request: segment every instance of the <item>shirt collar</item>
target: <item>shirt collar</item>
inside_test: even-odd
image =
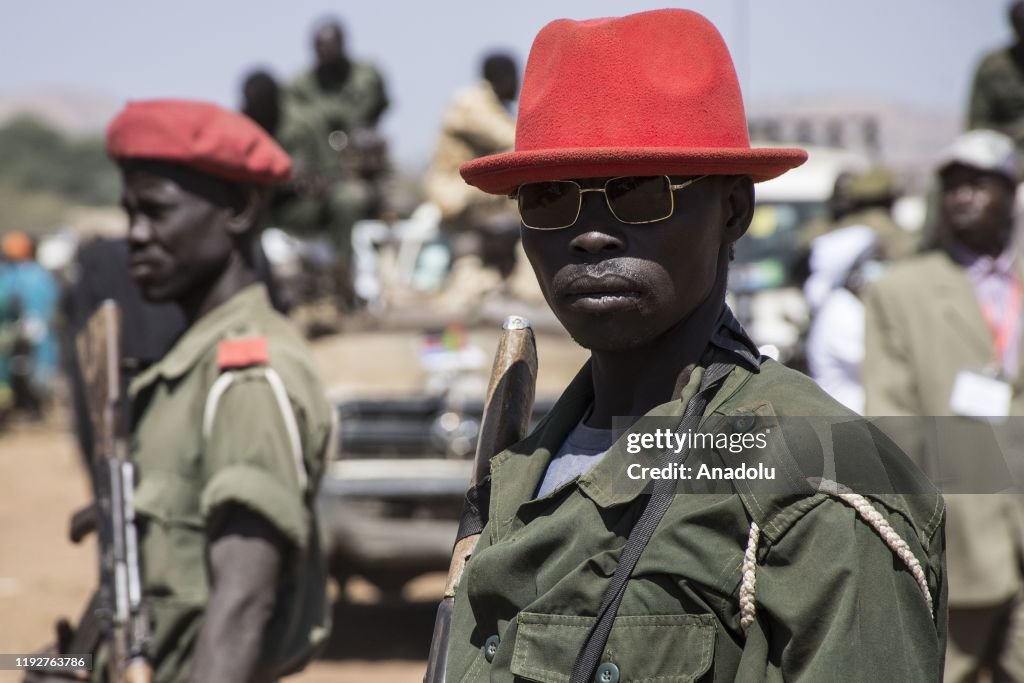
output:
[[[492,483],[490,517],[501,535],[510,528],[521,504],[534,504],[533,496],[552,458],[593,401],[591,365],[589,360],[567,388],[543,421],[525,440],[500,454],[491,461]],[[760,369],[760,359],[756,347],[727,306],[723,307],[710,343],[737,363],[705,410],[705,416],[713,413]],[[576,481],[581,491],[602,508],[628,503],[639,495],[648,482],[627,479],[622,473],[635,458],[625,453],[625,440],[620,437],[602,460]],[[690,398],[698,392],[704,368],[697,366],[679,397],[653,408],[645,417],[681,417]],[[543,501],[554,493],[537,500]]]
[[[225,329],[249,322],[253,308],[270,306],[265,287],[261,282],[245,287],[230,298],[202,316],[187,329],[163,358],[149,367],[131,382],[130,393],[135,394],[158,378],[173,379],[180,377],[193,367],[210,348],[222,338]]]
[[[730,357],[741,362],[752,372],[757,373],[760,368],[760,351],[741,324],[735,317],[728,305],[723,305],[715,330],[710,339],[711,345],[726,353]]]
[[[957,242],[953,242],[950,246],[950,254],[956,262],[963,266],[972,277],[984,277],[991,274],[996,274],[1003,277],[1013,277],[1016,257],[1016,250],[1014,245],[1010,244],[996,257],[981,254]]]

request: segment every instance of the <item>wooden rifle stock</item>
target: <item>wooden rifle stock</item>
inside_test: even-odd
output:
[[[76,340],[76,349],[88,400],[89,412],[95,438],[96,524],[99,540],[100,585],[97,611],[104,638],[109,648],[109,680],[118,683],[152,683],[153,671],[145,652],[149,637],[147,618],[141,596],[141,579],[133,505],[134,471],[127,452],[127,416],[125,390],[122,382],[120,345],[122,321],[120,310],[114,301],[106,300],[90,318]]]
[[[534,401],[537,372],[536,346],[533,331],[528,320],[518,316],[510,316],[504,322],[490,377],[470,485],[471,489],[489,474],[490,459],[527,435]],[[443,597],[437,613],[424,683],[446,683],[447,656],[454,597],[466,565],[480,539],[478,533],[458,540],[454,548]]]

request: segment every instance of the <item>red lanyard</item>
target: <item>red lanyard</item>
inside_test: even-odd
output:
[[[1014,277],[1008,296],[1007,304],[1002,315],[998,315],[992,306],[982,305],[982,312],[990,331],[993,341],[993,348],[997,365],[1002,366],[1007,351],[1013,340],[1021,319],[1022,292],[1020,282]]]

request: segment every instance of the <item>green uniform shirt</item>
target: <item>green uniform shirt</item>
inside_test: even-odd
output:
[[[293,180],[290,187],[279,192],[280,197],[272,205],[270,218],[272,224],[293,234],[308,236],[320,234],[329,228],[331,219],[326,190],[315,192],[294,181],[298,178],[307,183],[312,181],[335,184],[340,181],[340,162],[338,153],[329,146],[328,139],[331,130],[322,120],[322,114],[308,107],[297,106],[286,99],[280,124],[275,134],[276,140],[292,159],[293,169]]]
[[[329,144],[330,135],[336,131],[351,133],[357,129],[374,128],[379,117],[389,104],[383,80],[376,68],[369,64],[353,62],[348,80],[338,88],[325,90],[318,81],[313,70],[301,74],[287,87],[277,139],[293,159],[295,176],[313,180],[322,186],[315,190],[296,188],[294,195],[275,205],[272,218],[277,227],[301,236],[326,234],[345,263],[351,249],[351,229],[355,222],[364,217],[371,203],[372,191],[366,181],[344,170],[343,156]]]
[[[867,496],[906,542],[923,568],[936,610],[932,618],[920,587],[881,538],[849,505],[825,494],[767,494],[748,482],[733,481],[734,492],[677,494],[631,575],[601,661],[615,663],[624,681],[936,681],[940,677],[945,641],[945,594],[942,499],[901,454],[855,432],[832,443],[838,469],[855,457],[882,466],[895,491],[922,491],[919,495],[880,494]],[[536,500],[531,500],[551,458],[593,399],[590,367],[585,367],[543,422],[527,439],[492,459],[489,519],[456,594],[447,676],[449,683],[535,681],[564,683],[588,633],[628,535],[639,516],[643,480],[630,488],[624,469],[637,458],[626,454],[622,437],[591,471]],[[725,416],[839,416],[849,421],[851,414],[802,375],[769,360],[757,371],[735,366],[705,410],[705,426]],[[785,439],[771,439],[763,457],[788,477],[799,478],[823,449],[812,419],[805,429],[788,430]],[[746,634],[741,630],[739,596],[743,558],[752,520],[762,529],[755,566],[757,619]],[[654,408],[647,416],[681,416],[703,373],[698,369],[679,399]]]
[[[316,111],[298,106],[287,100],[282,110],[281,120],[274,137],[291,158],[295,168],[305,172],[337,175],[338,155],[329,145],[328,138],[331,131],[323,121]]]
[[[374,128],[381,114],[390,105],[382,77],[374,65],[352,61],[349,77],[338,89],[326,90],[320,84],[313,69],[299,75],[288,85],[287,94],[293,105],[311,109],[329,126],[329,130],[340,130],[349,132],[357,128]]]
[[[1024,149],[1024,69],[1014,56],[1012,47],[995,51],[985,57],[978,66],[973,83],[968,115],[968,129],[983,128],[992,129],[1005,133],[1014,139],[1019,149]]]
[[[330,412],[304,342],[288,321],[272,310],[263,285],[249,286],[193,324],[163,359],[136,378],[130,387],[136,417],[130,451],[138,469],[135,502],[139,523],[144,600],[152,617],[151,651],[158,683],[187,680],[211,585],[207,556],[209,529],[227,504],[244,505],[270,522],[288,541],[275,612],[269,624],[264,657],[266,667],[281,671],[326,636],[328,615],[325,594],[325,571],[313,506],[314,495],[323,471],[330,430]],[[267,341],[269,362],[239,369],[222,370],[218,363],[218,345],[223,339],[263,336]],[[283,382],[301,441],[302,464],[297,463],[285,418],[265,371],[270,367]],[[219,397],[215,414],[207,411],[212,387],[228,371],[234,378]],[[210,422],[204,438],[204,418]]]

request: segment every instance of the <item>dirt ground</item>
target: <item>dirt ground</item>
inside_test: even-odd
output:
[[[44,424],[17,424],[0,438],[0,653],[28,653],[53,639],[53,623],[60,616],[76,618],[96,583],[96,550],[90,539],[77,546],[68,541],[67,527],[70,514],[88,502],[88,484],[63,414],[59,410]],[[342,592],[348,597],[335,603],[335,629],[324,657],[299,675],[287,679],[299,683],[413,683],[421,680],[443,576],[426,577],[406,588],[406,601],[379,601],[365,585],[351,584]],[[367,390],[382,395],[418,389],[423,379],[415,358],[420,342],[419,335],[376,333],[330,337],[316,341],[313,352],[327,385],[345,393]],[[538,394],[554,394],[576,373],[584,356],[581,350],[565,340],[544,341],[539,341],[542,378]],[[493,355],[493,335],[473,333],[470,341],[481,346],[488,359]],[[0,683],[20,681],[20,673],[0,670]]]

